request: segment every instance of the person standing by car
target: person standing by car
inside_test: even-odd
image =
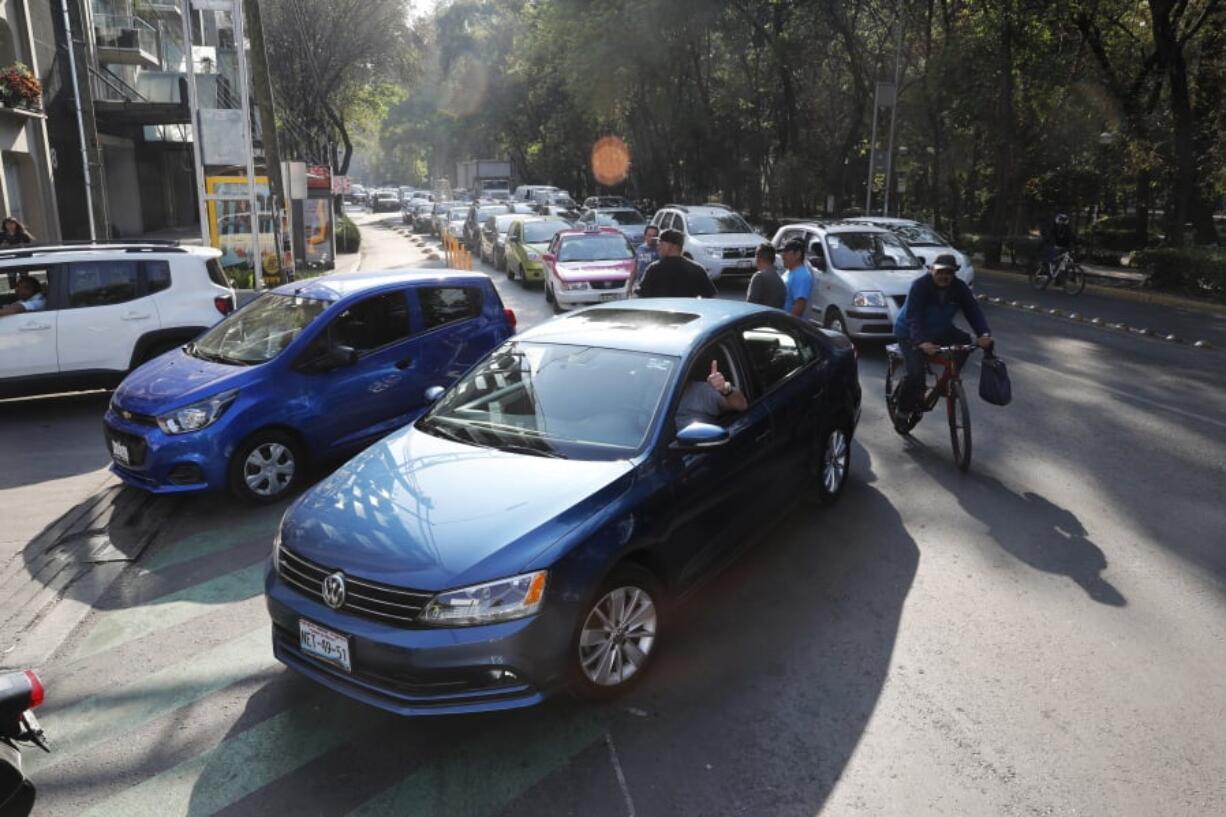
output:
[[[32,243],[35,239],[18,220],[8,216],[0,224],[0,246],[19,245]]]
[[[917,411],[920,393],[923,389],[925,356],[934,354],[940,345],[969,345],[972,337],[954,325],[954,318],[960,309],[976,334],[976,344],[986,350],[993,345],[989,327],[981,309],[968,285],[956,277],[957,259],[948,253],[935,257],[930,269],[930,274],[921,276],[912,283],[903,307],[896,318],[894,331],[906,364],[906,374],[900,386],[898,410],[905,414]]]
[[[748,288],[746,302],[764,305],[783,310],[786,300],[788,290],[775,266],[776,250],[770,243],[764,242],[757,248],[755,259],[756,272],[751,279]]]
[[[786,271],[783,278],[786,289],[785,301],[782,308],[794,317],[803,318],[808,308],[813,282],[813,275],[804,258],[805,244],[803,239],[793,238],[784,245],[781,252]]]
[[[627,280],[626,291],[626,298],[634,297],[637,293],[637,288],[641,282],[647,268],[660,258],[658,236],[659,230],[656,225],[648,224],[644,231],[644,241],[635,251],[635,269]]]
[[[42,293],[41,286],[37,280],[27,276],[18,279],[15,286],[15,292],[17,296],[17,301],[0,309],[0,316],[14,315],[44,310],[46,306],[46,299]]]
[[[697,297],[716,298],[718,293],[703,267],[682,255],[684,236],[679,230],[664,230],[659,239],[659,260],[653,263],[645,270],[639,290],[639,297]]]

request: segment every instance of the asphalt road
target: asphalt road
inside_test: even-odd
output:
[[[907,440],[891,430],[882,406],[883,355],[879,346],[860,349],[865,401],[847,493],[835,508],[760,520],[761,543],[671,619],[653,675],[627,698],[600,707],[559,700],[534,710],[494,716],[404,720],[346,701],[281,668],[272,659],[259,579],[281,508],[244,509],[219,496],[182,499],[155,538],[41,671],[50,691],[42,716],[57,752],[29,758],[45,815],[582,815],[1205,815],[1226,813],[1226,548],[1222,487],[1226,480],[1226,352],[1197,350],[991,305],[986,310],[1013,378],[1015,402],[1003,410],[973,399],[974,465],[966,476],[953,466],[946,429],[930,415]],[[62,398],[4,414],[10,433],[52,426],[92,470],[98,453],[78,449],[91,400]],[[358,216],[364,231],[362,269],[421,265],[426,254],[387,217]],[[550,316],[542,294],[493,277],[523,327]],[[75,466],[64,464],[32,476],[25,497]],[[20,516],[20,508],[4,493],[0,513]]]

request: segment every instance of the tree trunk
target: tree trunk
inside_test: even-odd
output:
[[[1218,243],[1212,219],[1212,211],[1203,193],[1196,153],[1196,125],[1193,115],[1183,45],[1179,42],[1178,19],[1173,7],[1181,4],[1176,0],[1151,0],[1150,4],[1155,44],[1160,62],[1167,72],[1172,123],[1172,146],[1175,163],[1172,195],[1174,207],[1172,222],[1174,235],[1167,235],[1176,247],[1185,244],[1185,225],[1192,224],[1196,243]]]
[[[1001,7],[1000,56],[1000,92],[997,111],[997,150],[995,170],[995,198],[988,230],[994,235],[1003,237],[1008,229],[1012,196],[1012,188],[1015,118],[1014,98],[1012,8],[1013,0],[1004,0]]]

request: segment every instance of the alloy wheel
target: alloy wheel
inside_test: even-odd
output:
[[[848,439],[843,429],[835,429],[830,434],[825,448],[822,475],[824,489],[830,494],[837,493],[845,477],[848,465],[849,451]]]
[[[581,631],[578,646],[581,669],[588,681],[601,687],[613,687],[624,683],[641,670],[647,662],[656,638],[657,612],[655,604],[650,595],[642,589],[634,586],[620,586],[610,591],[591,609]]]

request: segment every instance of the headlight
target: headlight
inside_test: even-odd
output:
[[[218,419],[232,403],[238,394],[238,390],[231,390],[157,417],[158,424],[165,433],[176,435],[200,430],[210,425]]]
[[[527,260],[534,262],[538,262],[542,260],[541,254],[531,250],[527,250],[526,253]]]
[[[420,618],[424,623],[440,626],[466,626],[518,619],[536,613],[542,602],[548,571],[538,571],[492,582],[440,593],[429,602],[420,614]]]
[[[706,254],[713,258],[723,258],[723,248],[719,247],[709,247],[704,249]]]
[[[585,281],[578,282],[562,282],[562,289],[565,291],[584,291],[590,289],[589,283]]]
[[[879,291],[865,291],[855,293],[853,300],[853,306],[860,307],[869,307],[886,308],[885,295]]]

